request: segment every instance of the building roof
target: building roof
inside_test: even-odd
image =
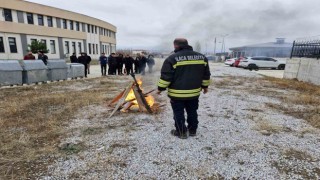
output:
[[[250,48],[291,48],[293,44],[291,43],[281,43],[271,42],[267,42],[269,43],[265,43],[257,44],[249,45],[238,47],[228,48],[231,50],[239,49]]]

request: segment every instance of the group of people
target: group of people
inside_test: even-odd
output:
[[[78,58],[74,52],[70,57],[71,64],[72,63],[80,63],[84,65],[85,77],[87,77],[87,74],[90,74],[90,63],[92,59],[91,58],[87,53],[83,52],[81,52],[81,54]]]
[[[42,60],[45,65],[47,65],[48,57],[49,56],[45,55],[43,51],[38,51],[38,60]],[[32,52],[30,50],[27,55],[24,56],[24,60],[34,60],[36,59]]]
[[[102,53],[99,59],[99,60],[101,67],[101,72],[102,76],[106,76],[107,71],[108,75],[128,75],[131,73],[145,75],[145,71],[147,66],[148,66],[149,73],[152,73],[153,66],[156,64],[152,55],[149,55],[147,59],[144,54],[137,54],[137,56],[135,59],[130,55],[128,54],[124,55],[120,53],[111,53],[111,55],[107,57],[104,52]],[[107,70],[107,66],[108,66],[108,70]]]

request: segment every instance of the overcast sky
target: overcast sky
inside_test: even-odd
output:
[[[274,41],[276,37],[282,37],[287,38],[286,42],[293,42],[294,39],[301,37],[315,36],[320,34],[320,13],[319,9],[320,5],[320,0],[29,0],[29,1],[60,8],[84,14],[109,22],[118,27],[117,38],[117,47],[120,48],[172,50],[172,42],[175,37],[186,37],[192,46],[199,40],[203,52],[212,51],[214,44],[214,38],[217,37],[217,51],[221,50],[222,35],[228,34],[225,39],[226,48],[251,44],[269,42]]]

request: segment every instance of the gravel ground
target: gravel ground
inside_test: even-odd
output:
[[[254,81],[259,81],[260,75],[254,72],[228,67],[218,64],[212,64],[211,68],[213,83],[209,93],[200,97],[199,119],[200,123],[197,136],[183,140],[173,137],[169,133],[173,126],[172,112],[168,98],[164,95],[156,97],[159,102],[166,104],[161,113],[153,115],[134,113],[124,113],[115,115],[111,120],[107,118],[109,113],[104,106],[92,106],[84,108],[68,127],[70,134],[62,140],[60,147],[68,150],[71,153],[61,157],[48,168],[47,174],[42,175],[42,179],[234,179],[320,179],[320,131],[310,126],[303,120],[287,116],[266,107],[265,103],[272,103],[281,104],[279,100],[271,97],[260,95],[254,95],[245,89],[251,84],[243,83],[232,89],[214,85],[218,82],[224,81],[228,78],[244,77],[250,78]],[[146,83],[145,89],[152,89],[151,85],[156,83],[158,75],[148,76],[143,79]],[[277,89],[273,91],[287,93]]]

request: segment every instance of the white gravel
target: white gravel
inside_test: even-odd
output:
[[[173,126],[172,112],[168,98],[163,95],[157,100],[166,103],[162,113],[155,115],[141,114],[137,113],[119,114],[107,120],[106,108],[102,106],[92,106],[86,111],[81,111],[68,128],[70,132],[69,136],[63,139],[63,143],[83,144],[83,147],[79,153],[60,157],[53,165],[49,167],[47,173],[41,179],[208,179],[231,178],[248,179],[320,179],[320,131],[308,125],[305,121],[282,114],[266,107],[264,103],[280,103],[277,99],[264,96],[252,95],[245,90],[217,88],[213,83],[227,76],[248,77],[260,78],[257,73],[215,64],[211,66],[213,82],[209,93],[200,97],[199,122],[198,136],[183,140],[173,137],[169,133]],[[281,131],[263,135],[264,131],[256,127],[262,123],[267,123],[281,128]],[[155,80],[156,76],[146,78]],[[91,133],[86,133],[89,128]]]

